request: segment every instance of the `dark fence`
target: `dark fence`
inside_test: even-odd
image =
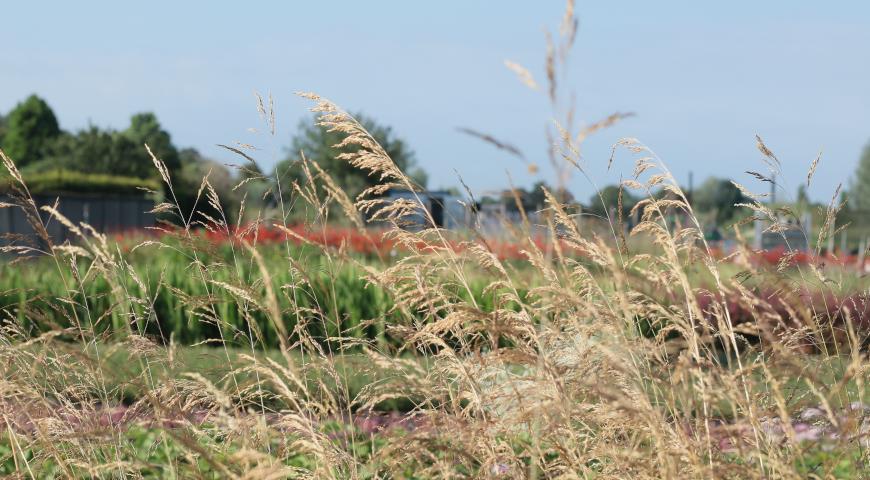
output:
[[[155,225],[155,215],[147,212],[153,209],[155,204],[152,200],[138,195],[121,195],[101,194],[97,195],[77,194],[40,194],[32,196],[38,206],[57,204],[58,211],[76,225],[82,222],[89,224],[99,232],[108,233],[124,231],[149,227]],[[35,239],[35,232],[21,208],[0,208],[0,244],[7,244],[23,237]],[[54,243],[62,243],[67,240],[75,242],[71,232],[46,212],[40,211],[43,222],[47,224],[47,230]],[[0,193],[0,202],[16,203],[10,198]]]

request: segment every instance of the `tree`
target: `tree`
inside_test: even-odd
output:
[[[26,166],[23,170],[25,173],[61,169],[78,171],[84,173],[112,173],[113,153],[112,136],[111,132],[102,130],[92,125],[74,134],[63,133],[54,139],[47,147],[41,159]],[[123,176],[120,172],[114,174]]]
[[[207,216],[217,220],[222,220],[221,213],[212,207],[204,191],[197,201],[197,194],[203,179],[208,175],[208,180],[217,194],[221,208],[229,223],[233,223],[238,213],[239,201],[238,195],[232,190],[235,183],[232,173],[226,166],[203,156],[195,148],[186,148],[177,153],[181,167],[174,181],[174,188],[179,205],[186,218],[191,218],[195,221],[202,221],[209,222]],[[190,216],[196,204],[196,215]]]
[[[796,197],[796,203],[803,205],[809,205],[810,203],[806,185],[802,183],[798,186]]]
[[[505,207],[507,211],[515,212],[519,212],[519,207],[517,204],[517,197],[523,209],[528,213],[535,210],[538,206],[533,201],[528,191],[523,188],[519,187],[513,190],[509,189],[503,190],[500,195],[500,201]]]
[[[6,119],[1,113],[0,115],[0,147],[2,147],[6,131],[7,124],[6,123]]]
[[[172,143],[170,134],[162,128],[155,114],[148,112],[135,114],[131,117],[130,126],[122,134],[133,143],[138,150],[138,154],[133,152],[136,158],[130,160],[138,164],[144,158],[147,164],[152,165],[150,157],[145,149],[144,145],[147,144],[153,153],[166,165],[170,172],[177,172],[181,167],[181,162],[178,151]]]
[[[864,148],[854,175],[851,180],[849,191],[849,207],[853,210],[861,211],[865,213],[870,210],[870,142]]]
[[[518,195],[523,208],[527,213],[543,209],[547,207],[547,202],[544,188],[554,196],[556,200],[563,204],[568,204],[574,201],[573,195],[565,189],[554,188],[543,181],[538,181],[528,190],[521,188],[517,188],[515,193]],[[518,211],[518,209],[513,191],[508,189],[501,192],[501,201],[509,211]]]
[[[25,167],[22,171],[31,172],[59,169],[67,169],[87,173],[106,174],[139,178],[155,178],[157,173],[143,146],[138,145],[122,133],[110,130],[103,130],[93,125],[74,134],[63,133],[48,144],[43,158]]]
[[[799,213],[803,213],[809,210],[812,204],[809,198],[806,184],[802,183],[798,186],[795,203],[795,212]]]
[[[302,120],[299,125],[297,134],[293,137],[288,158],[278,163],[275,172],[281,180],[283,188],[287,189],[293,181],[304,182],[305,178],[299,155],[302,150],[307,159],[316,163],[334,178],[340,187],[353,198],[366,188],[377,184],[379,180],[377,176],[369,176],[366,171],[356,168],[344,160],[337,158],[340,154],[357,150],[356,146],[341,148],[334,147],[344,139],[343,133],[329,131],[311,121]],[[390,127],[379,124],[369,117],[361,114],[353,115],[379,143],[399,168],[424,187],[427,180],[425,172],[417,168],[414,153],[405,141],[395,135]]]
[[[11,157],[20,168],[40,160],[48,144],[61,133],[58,123],[53,111],[45,101],[36,95],[31,95],[25,101],[18,104],[10,113],[7,120],[6,132],[4,136],[2,146],[7,155]]]
[[[699,212],[709,213],[713,214],[716,224],[723,224],[733,218],[740,209],[734,205],[745,201],[746,199],[740,191],[730,180],[712,177],[708,179],[694,192],[693,205]]]
[[[599,193],[594,194],[590,197],[588,211],[601,217],[606,217],[612,208],[615,213],[619,203],[620,187],[617,185],[609,185],[601,189]],[[622,214],[626,217],[633,207],[638,203],[639,199],[632,194],[628,189],[622,188]],[[615,218],[610,220],[616,221]]]

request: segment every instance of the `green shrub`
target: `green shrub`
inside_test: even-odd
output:
[[[142,188],[157,192],[162,188],[155,180],[103,174],[93,174],[61,169],[55,169],[41,172],[25,173],[24,178],[31,193],[102,193],[125,194],[143,194]],[[10,189],[9,177],[4,175],[0,180],[0,192]]]

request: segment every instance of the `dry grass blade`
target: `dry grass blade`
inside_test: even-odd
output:
[[[557,102],[556,93],[557,95],[556,59],[556,54],[550,34],[547,31],[546,36],[547,49],[545,65],[548,87],[549,96],[551,103],[555,105]]]
[[[501,141],[488,134],[480,132],[470,128],[464,127],[457,127],[457,131],[479,139],[522,160],[525,162],[527,161],[525,155],[516,147],[506,142]]]
[[[607,117],[584,128],[577,134],[576,141],[581,144],[587,138],[591,135],[601,130],[609,128],[623,120],[635,116],[633,112],[619,112],[611,114]]]
[[[533,90],[537,90],[538,86],[531,73],[526,68],[519,64],[509,60],[505,60],[504,64],[507,68],[515,73],[523,84]]]
[[[811,181],[814,175],[819,162],[822,155],[822,151],[819,151],[818,155],[813,161],[807,174],[807,179],[806,183],[807,187],[810,187]]]
[[[232,152],[242,157],[252,164],[257,165],[256,160],[246,153],[241,150],[237,148],[222,144],[218,144],[217,146],[223,148]]]
[[[760,136],[756,134],[756,146],[759,151],[763,154],[767,162],[771,169],[775,172],[779,172],[781,168],[781,163],[774,153],[768,148]]]
[[[184,178],[146,148],[165,187],[152,214],[177,213],[177,226],[162,225],[134,239],[116,239],[54,205],[38,206],[13,161],[0,151],[12,181],[11,199],[0,208],[20,207],[39,234],[33,245],[3,244],[0,253],[27,256],[0,268],[0,474],[28,478],[386,478],[806,478],[861,477],[867,468],[869,303],[860,259],[843,266],[820,254],[823,240],[844,231],[839,186],[823,215],[815,256],[791,249],[770,260],[744,237],[758,221],[758,243],[795,227],[780,220],[794,211],[734,183],[747,210],[724,222],[733,226],[733,251],[715,240],[664,161],[637,139],[624,137],[613,146],[606,168],[612,169],[617,148],[631,154],[633,175],[613,189],[598,189],[581,164],[585,138],[631,115],[617,112],[576,132],[574,105],[563,105],[567,54],[578,32],[574,1],[568,0],[556,39],[547,35],[547,79],[554,117],[547,122],[548,150],[560,186],[529,191],[510,185],[494,203],[476,199],[466,184],[468,228],[455,230],[445,220],[457,205],[438,204],[412,180],[359,120],[328,99],[308,92],[317,125],[338,138],[336,159],[367,183],[356,198],[343,189],[346,169],[329,169],[302,151],[290,186],[277,175],[257,186],[276,193],[244,222],[227,220],[217,168],[182,192],[194,209],[183,214],[169,174]],[[588,207],[571,200],[564,170],[579,169],[597,193]],[[783,165],[758,136],[757,145],[771,173],[746,172],[760,181],[774,183]],[[256,94],[257,110],[272,136],[276,131],[275,99]],[[458,129],[528,163],[516,146],[473,129]],[[254,164],[251,145],[220,146]],[[505,62],[528,87],[538,86],[525,67]],[[64,232],[64,242],[53,243],[49,230]],[[806,178],[809,186],[819,161],[817,156]]]

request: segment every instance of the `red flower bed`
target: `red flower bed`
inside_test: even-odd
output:
[[[388,255],[395,247],[395,241],[386,237],[383,231],[375,230],[369,230],[361,231],[357,229],[341,227],[331,227],[320,229],[314,229],[301,225],[287,227],[286,231],[276,228],[259,227],[255,228],[243,228],[237,231],[219,231],[213,230],[203,233],[206,238],[215,243],[244,241],[253,244],[264,244],[289,242],[296,245],[301,245],[307,243],[334,248],[345,248],[353,252],[368,255]]]
[[[304,225],[296,225],[285,229],[262,227],[248,227],[235,230],[200,230],[196,233],[215,243],[244,241],[253,244],[264,244],[290,242],[296,246],[308,243],[331,248],[344,248],[353,253],[376,256],[391,256],[402,250],[403,246],[386,234],[384,230],[369,229],[361,231],[354,228],[332,226],[320,229],[313,229]],[[522,251],[528,249],[528,245],[496,240],[486,240],[487,247],[501,260],[511,259],[517,260],[526,258]],[[447,239],[447,243],[452,250],[459,253],[466,249],[468,243]],[[533,241],[538,248],[545,252],[553,247],[542,237],[535,237]],[[424,251],[441,247],[441,243],[430,245],[419,241],[414,248]],[[569,250],[568,246],[561,242],[562,248]]]
[[[368,229],[362,231],[354,228],[332,226],[316,229],[303,225],[288,226],[289,233],[278,228],[261,226],[257,227],[249,226],[238,229],[220,230],[197,229],[195,233],[215,243],[244,241],[261,244],[290,242],[297,245],[308,243],[334,248],[344,247],[350,252],[380,257],[394,255],[403,249],[395,240],[389,237],[384,230]],[[778,265],[783,262],[788,266],[795,266],[812,264],[819,265],[823,264],[856,267],[862,270],[866,268],[870,258],[863,258],[863,265],[858,265],[862,260],[858,255],[835,256],[831,255],[816,256],[813,252],[794,251],[790,252],[782,248],[754,252],[751,261],[757,265]],[[523,260],[527,257],[521,252],[529,248],[527,244],[487,238],[485,246],[501,260]],[[151,236],[154,230],[137,230],[115,233],[114,238],[120,243],[128,242],[130,238],[145,237]],[[531,240],[541,251],[551,252],[555,246],[550,239],[538,235]],[[581,252],[559,239],[559,246],[563,252],[573,256],[584,256]],[[447,240],[448,245],[456,252],[462,252],[467,244],[463,242]],[[714,258],[721,259],[728,253],[719,246],[712,246],[710,250]],[[173,234],[181,233],[180,229],[172,230],[163,225],[160,231]],[[417,249],[436,248],[441,244],[429,246],[421,242],[416,245]]]

